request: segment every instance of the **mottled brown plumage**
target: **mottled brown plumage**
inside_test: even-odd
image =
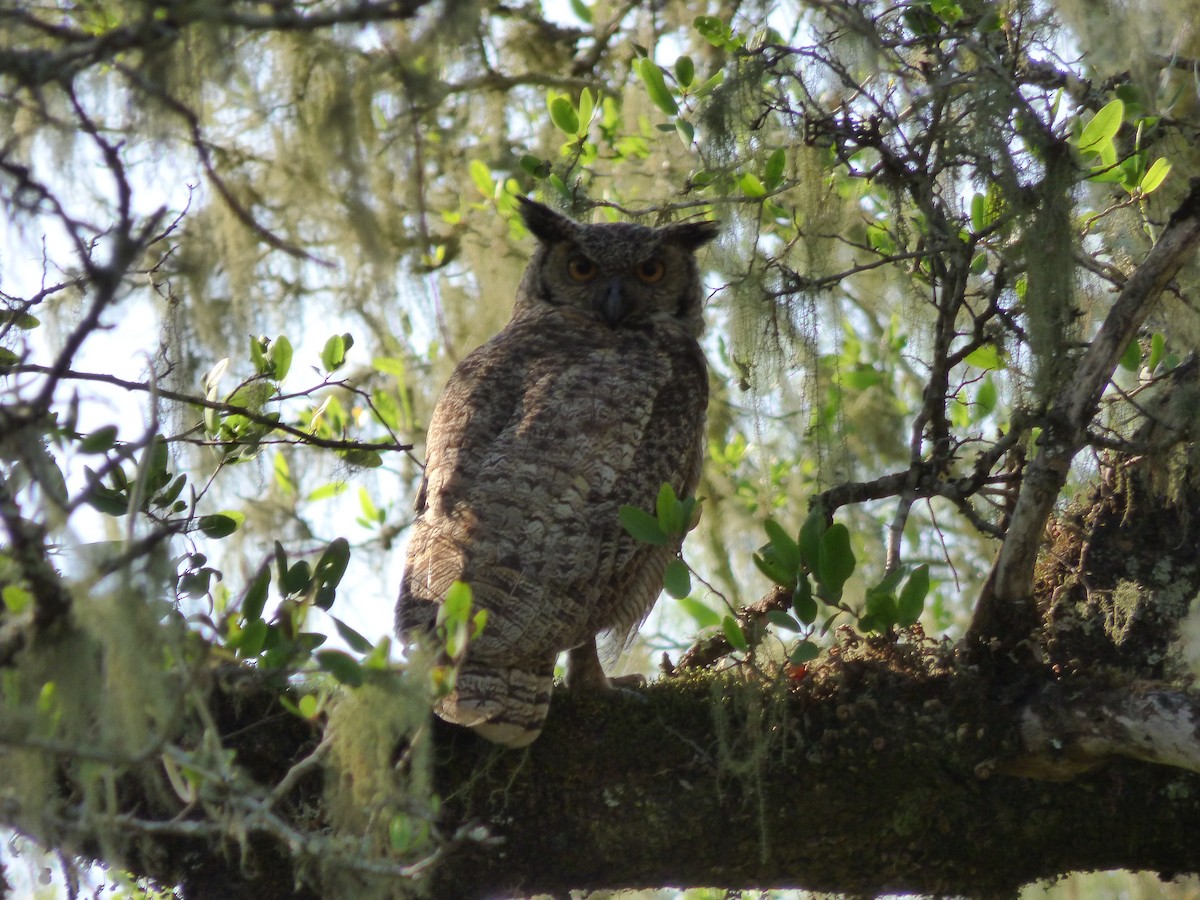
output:
[[[548,711],[556,656],[569,649],[568,686],[608,686],[596,654],[596,635],[607,632],[622,639],[639,626],[660,593],[664,569],[680,548],[638,544],[618,523],[618,508],[625,503],[652,511],[658,490],[667,481],[681,497],[694,491],[701,467],[707,388],[706,365],[697,340],[702,330],[702,288],[693,252],[717,234],[714,223],[697,222],[650,228],[634,224],[581,224],[525,199],[521,215],[539,243],[518,290],[513,317],[500,333],[461,362],[437,402],[427,439],[426,464],[397,610],[397,630],[403,637],[433,630],[439,604],[455,579],[472,585],[476,606],[489,610],[487,626],[466,652],[453,693],[438,703],[437,714],[508,746],[523,746],[538,737]]]

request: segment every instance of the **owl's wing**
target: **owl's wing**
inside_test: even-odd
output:
[[[434,607],[455,579],[472,584],[477,604],[489,610],[489,623],[471,655],[510,659],[516,654],[538,659],[575,645],[604,629],[628,629],[641,619],[660,591],[662,570],[678,548],[653,548],[636,543],[620,526],[616,513],[623,503],[651,510],[661,482],[669,480],[680,494],[691,492],[698,475],[707,387],[703,357],[691,338],[603,331],[589,344],[572,332],[558,333],[542,319],[534,330],[514,325],[460,365],[438,404],[427,445],[426,506],[412,533],[399,617],[410,628],[437,615]]]

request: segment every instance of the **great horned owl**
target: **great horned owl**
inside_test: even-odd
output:
[[[567,687],[609,687],[597,654],[596,635],[607,632],[621,640],[641,623],[660,593],[665,568],[680,546],[651,546],[632,539],[618,522],[618,508],[626,504],[652,511],[661,485],[668,481],[680,497],[693,492],[700,474],[707,393],[706,363],[697,339],[702,331],[702,286],[693,252],[717,235],[715,222],[698,221],[653,228],[631,223],[581,224],[522,197],[522,218],[539,243],[517,291],[513,317],[501,332],[460,362],[437,402],[427,437],[426,461],[396,614],[397,633],[406,638],[433,630],[439,605],[456,579],[471,585],[476,606],[488,610],[487,624],[462,661],[454,690],[435,710],[445,720],[470,727],[489,740],[513,747],[526,746],[539,735],[548,711],[556,656],[568,650]]]

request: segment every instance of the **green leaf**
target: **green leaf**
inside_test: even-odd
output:
[[[316,653],[315,657],[321,669],[332,675],[338,682],[354,687],[361,686],[365,680],[365,671],[357,661],[344,652],[335,650],[324,650]]]
[[[975,398],[976,410],[979,417],[987,416],[995,409],[998,399],[998,390],[994,380],[989,373],[984,378],[977,389]]]
[[[787,533],[785,529],[772,519],[767,519],[764,523],[764,529],[769,539],[776,560],[787,570],[792,573],[798,573],[801,566],[801,555],[798,543]]]
[[[77,448],[84,453],[94,454],[105,453],[115,445],[118,429],[114,424],[100,428],[83,438]]]
[[[451,625],[464,624],[468,621],[473,603],[473,593],[469,584],[459,581],[454,581],[447,592],[446,597],[438,612],[437,619],[437,625],[447,624]]]
[[[306,498],[309,502],[314,502],[338,496],[346,492],[349,486],[347,482],[343,481],[338,481],[325,484],[313,490]]]
[[[327,340],[321,354],[321,359],[325,372],[334,372],[344,364],[346,351],[345,340],[342,335],[332,335]]]
[[[169,452],[166,441],[161,435],[157,435],[152,442],[149,451],[149,458],[146,470],[148,480],[151,486],[151,490],[155,491],[166,485],[170,480],[167,470],[169,459]]]
[[[792,596],[792,606],[798,620],[805,625],[810,625],[816,620],[818,612],[817,602],[813,595],[812,587],[806,575],[798,580]]]
[[[179,578],[179,590],[194,600],[209,593],[209,587],[212,582],[212,569],[205,569],[194,572],[187,572]]]
[[[280,580],[280,588],[285,596],[296,595],[305,592],[310,586],[312,579],[311,568],[307,560],[300,560],[290,567]]]
[[[331,617],[339,634],[349,647],[357,653],[369,653],[373,648],[373,644],[360,633],[336,617]]]
[[[490,199],[495,195],[495,181],[487,164],[478,159],[472,159],[468,164],[468,175],[479,193],[485,198]]]
[[[730,644],[734,649],[744,653],[748,651],[748,642],[741,626],[732,615],[726,615],[722,621],[722,627],[724,635]]]
[[[619,520],[625,531],[640,542],[657,546],[665,546],[668,542],[668,537],[659,524],[657,519],[639,508],[627,505],[619,507],[618,516]]]
[[[582,137],[587,133],[594,111],[594,98],[589,88],[585,87],[581,91],[579,100],[577,116],[579,124],[578,126],[577,135]]]
[[[274,543],[274,560],[279,577],[281,581],[286,574],[288,569],[288,563],[286,551],[280,542],[277,539]]]
[[[924,602],[930,587],[929,568],[927,564],[921,564],[914,569],[900,594],[898,602],[898,624],[904,627],[909,627],[918,621],[924,609]]]
[[[211,539],[221,539],[234,533],[245,520],[244,514],[233,511],[228,511],[201,517],[198,522],[198,527],[203,534]]]
[[[676,59],[674,66],[674,72],[677,83],[681,89],[686,89],[690,87],[694,80],[695,72],[694,62],[690,56],[684,55]]]
[[[807,640],[803,640],[798,642],[789,656],[789,661],[794,664],[803,664],[811,661],[817,658],[820,654],[820,649],[814,642]]]
[[[678,115],[678,106],[667,87],[661,70],[653,60],[648,56],[638,60],[638,72],[645,86],[650,100],[661,110],[668,115]]]
[[[795,583],[795,573],[780,563],[769,546],[765,552],[753,554],[752,559],[758,569],[771,581],[783,587],[791,588]]]
[[[706,628],[722,625],[722,620],[720,615],[697,599],[690,597],[678,598],[680,604],[696,623],[698,628]]]
[[[593,20],[593,10],[582,0],[570,0],[570,5],[573,12],[580,20],[586,24],[592,24]]]
[[[782,610],[774,609],[768,611],[766,615],[767,620],[778,628],[794,632],[798,632],[802,630],[802,626],[789,614]]]
[[[823,509],[814,506],[808,513],[800,531],[798,544],[804,569],[808,572],[815,573],[818,569],[820,558],[820,540],[826,529],[826,521]]]
[[[682,509],[673,488],[669,482],[662,482],[656,498],[656,512],[658,524],[663,532],[668,535],[683,534],[685,530]]]
[[[1119,99],[1114,99],[1097,112],[1085,126],[1080,136],[1078,145],[1081,153],[1085,155],[1103,153],[1107,146],[1111,146],[1113,139],[1121,127],[1124,113],[1124,103]]]
[[[29,591],[17,585],[10,584],[4,586],[0,593],[5,609],[13,615],[19,615],[32,605],[33,597]]]
[[[269,566],[264,565],[247,588],[241,604],[241,615],[246,622],[260,618],[265,607],[271,576],[271,572]]]
[[[339,584],[347,568],[351,553],[349,543],[345,538],[336,538],[326,547],[318,561],[314,570],[314,576],[324,586],[335,587]]]
[[[1119,361],[1120,367],[1128,371],[1137,371],[1140,365],[1142,354],[1140,343],[1135,337],[1128,346]]]
[[[258,618],[246,623],[236,635],[231,644],[237,651],[238,655],[243,658],[252,658],[258,656],[262,651],[271,628],[263,619]]]
[[[272,368],[272,378],[277,381],[283,381],[289,371],[293,356],[293,349],[286,336],[280,335],[270,346],[269,357]]]
[[[718,70],[715,74],[710,77],[698,88],[693,92],[693,96],[698,97],[703,97],[709,94],[722,84],[725,79],[725,75],[723,70]]]
[[[695,140],[695,130],[693,125],[689,121],[679,116],[675,121],[675,128],[678,135],[685,146],[690,148]]]
[[[520,157],[519,163],[520,167],[533,178],[545,178],[550,172],[551,167],[550,163],[536,156],[525,154]]]
[[[685,531],[689,532],[696,528],[701,518],[702,512],[702,505],[700,501],[693,497],[685,497],[680,500],[680,504]]]
[[[264,351],[270,341],[264,336],[251,336],[249,348],[251,361],[257,374],[266,374],[269,367]],[[216,385],[217,376],[210,379],[206,378],[206,386],[210,385],[209,394]],[[214,368],[214,373],[220,365]],[[228,362],[228,359],[221,362]]]
[[[296,705],[296,711],[300,717],[309,720],[313,719],[316,715],[318,711],[319,702],[316,696],[312,694],[306,694],[301,697]]]
[[[1171,163],[1164,158],[1158,158],[1150,167],[1140,181],[1138,186],[1142,194],[1146,195],[1157,189],[1163,182],[1171,170]]]
[[[842,588],[855,569],[856,562],[851,546],[848,529],[840,523],[835,523],[829,527],[821,538],[818,572],[818,578],[829,600],[840,599]]]
[[[967,364],[985,370],[997,370],[1005,368],[1000,350],[995,344],[988,343],[980,346],[967,355],[963,360]]]
[[[744,39],[734,36],[733,29],[719,18],[712,16],[698,16],[692,24],[705,40],[714,46],[728,50],[736,50],[744,45]]]
[[[561,95],[556,95],[549,100],[548,106],[551,120],[557,128],[569,135],[576,136],[579,130],[579,119],[576,111],[569,99]]]
[[[767,188],[772,190],[779,186],[782,181],[786,163],[786,151],[781,147],[775,150],[768,159],[763,172],[763,181]]]
[[[174,503],[182,492],[186,484],[187,478],[186,474],[180,474],[170,483],[168,487],[154,498],[154,505],[160,508],[164,508]]]
[[[668,564],[664,573],[664,587],[668,594],[677,599],[681,599],[689,595],[691,591],[691,582],[690,573],[686,564],[681,559],[673,559]]]
[[[842,385],[851,389],[861,391],[882,384],[884,380],[884,375],[872,366],[863,364],[840,374],[840,380]]]
[[[39,327],[41,323],[39,319],[25,312],[18,310],[9,310],[5,311],[0,311],[0,324],[9,324],[18,329],[26,331],[30,331]]]
[[[984,229],[987,224],[986,207],[986,197],[981,193],[977,192],[972,196],[970,215],[972,231],[978,232]]]
[[[383,522],[386,516],[383,512],[376,507],[366,488],[360,486],[358,494],[364,521],[374,524]]]
[[[898,618],[898,607],[896,597],[889,593],[877,592],[867,595],[866,602],[867,613],[871,620],[869,630],[886,631],[894,625]]]
[[[488,619],[488,609],[477,609],[471,619],[472,626],[471,635],[472,640],[476,638],[482,633],[486,626]]]
[[[1151,338],[1151,350],[1147,366],[1150,372],[1153,374],[1165,356],[1165,337],[1163,333],[1159,332],[1155,332]]]
[[[743,173],[738,179],[738,185],[744,195],[749,198],[754,199],[759,199],[767,195],[767,190],[758,177],[751,173]]]

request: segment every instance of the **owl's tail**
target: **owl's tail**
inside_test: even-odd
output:
[[[539,672],[521,668],[479,664],[473,665],[468,659],[458,670],[455,690],[437,703],[434,710],[443,720],[470,728],[489,741],[513,748],[526,747],[538,737],[547,717],[553,684],[552,671]]]

